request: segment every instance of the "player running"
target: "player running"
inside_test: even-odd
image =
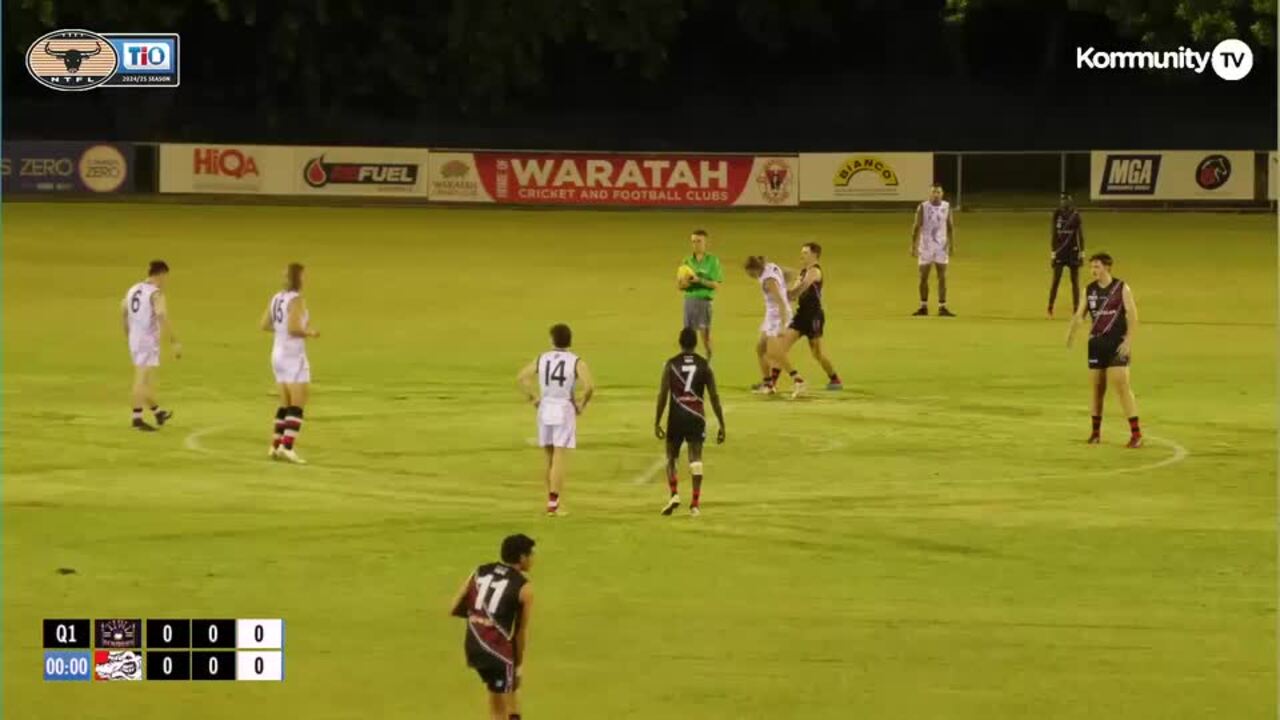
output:
[[[775,390],[782,363],[787,357],[794,344],[802,337],[806,337],[812,354],[826,373],[829,381],[825,389],[834,391],[843,389],[842,381],[829,358],[824,353],[822,343],[825,326],[825,314],[822,303],[824,276],[820,263],[822,248],[818,243],[810,242],[801,246],[801,259],[802,267],[793,286],[789,289],[788,297],[797,301],[797,310],[780,339],[771,374],[768,393]],[[806,385],[802,377],[792,369],[791,374],[794,383],[792,398],[797,397],[805,391]]]
[[[489,691],[489,720],[520,720],[518,692],[527,645],[527,633],[533,602],[532,586],[527,576],[533,564],[534,539],[522,534],[505,537],[501,546],[501,562],[482,564],[470,575],[451,605],[451,615],[467,619],[467,631],[464,642],[467,665],[476,671]]]
[[[1132,340],[1138,325],[1138,314],[1131,287],[1111,275],[1113,258],[1104,252],[1090,256],[1090,268],[1094,281],[1086,287],[1086,301],[1073,316],[1067,338],[1069,348],[1079,325],[1087,313],[1092,321],[1088,349],[1088,360],[1092,390],[1091,403],[1092,430],[1088,443],[1099,444],[1103,405],[1108,384],[1114,386],[1129,421],[1131,435],[1127,448],[1140,448],[1143,443],[1135,397],[1131,387],[1129,370]]]
[[[1071,194],[1063,193],[1060,199],[1060,206],[1054,211],[1051,235],[1051,268],[1053,272],[1048,302],[1047,316],[1053,318],[1056,298],[1064,267],[1069,268],[1072,291],[1072,303],[1073,313],[1079,310],[1079,271],[1084,255],[1085,244],[1081,218],[1073,203]]]
[[[156,399],[155,384],[155,368],[159,367],[161,338],[167,336],[175,359],[181,359],[181,345],[175,335],[167,310],[167,302],[163,291],[169,272],[169,267],[162,259],[150,262],[147,278],[129,288],[122,302],[123,324],[134,369],[134,377],[131,391],[132,411],[132,427],[141,431],[153,432],[158,429],[143,420],[143,410],[146,406],[153,414],[157,426],[162,426],[173,416],[173,412],[162,409]]]
[[[700,515],[700,501],[703,476],[702,451],[706,433],[706,423],[703,397],[708,394],[719,425],[717,444],[725,442],[725,423],[713,372],[705,359],[696,354],[697,336],[693,328],[684,328],[678,337],[682,352],[668,360],[664,365],[657,402],[654,431],[657,439],[666,439],[667,471],[670,496],[661,514],[669,517],[679,506],[677,464],[682,444],[688,444],[688,457],[692,483],[691,516]],[[669,395],[672,402],[665,433],[661,424]]]
[[[572,331],[566,324],[556,324],[550,331],[553,349],[543,353],[534,361],[520,371],[518,381],[529,400],[537,409],[538,443],[545,451],[547,461],[546,480],[548,517],[557,517],[566,513],[560,509],[560,498],[566,474],[567,451],[576,448],[576,416],[584,412],[594,393],[594,384],[587,364],[571,351]],[[582,390],[580,399],[575,399],[575,391],[578,387]]]
[[[305,405],[309,399],[310,369],[306,349],[306,339],[319,337],[319,332],[311,328],[309,314],[302,293],[305,269],[301,263],[292,263],[287,266],[283,290],[273,295],[260,325],[263,330],[274,333],[271,361],[279,391],[280,403],[276,412],[273,441],[268,455],[273,459],[281,459],[298,464],[306,463],[296,452],[295,445],[302,426]]]
[[[936,268],[939,300],[938,315],[944,317],[956,316],[947,307],[947,295],[946,272],[954,246],[954,230],[951,209],[948,201],[943,200],[943,187],[936,184],[931,187],[930,198],[918,205],[912,228],[910,246],[911,256],[918,258],[920,307],[912,316],[928,316],[929,268]]]
[[[695,275],[692,279],[679,281],[678,285],[685,293],[683,313],[684,327],[691,327],[700,332],[708,359],[712,356],[711,334],[712,302],[724,279],[723,271],[718,257],[707,251],[708,239],[708,232],[699,228],[690,235],[692,254],[683,260],[683,264],[694,271]]]
[[[745,264],[746,273],[760,283],[765,305],[765,316],[760,328],[760,334],[756,348],[757,356],[763,379],[761,383],[751,387],[754,391],[768,393],[773,392],[774,377],[772,371],[775,366],[787,372],[793,379],[797,375],[785,354],[778,353],[781,336],[792,318],[792,309],[786,294],[787,283],[784,271],[777,264],[770,262],[763,256],[749,256]]]

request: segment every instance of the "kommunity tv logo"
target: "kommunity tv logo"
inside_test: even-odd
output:
[[[1211,68],[1222,80],[1235,81],[1245,78],[1253,67],[1253,52],[1247,44],[1237,39],[1227,39],[1218,43],[1211,51],[1205,52],[1182,46],[1175,50],[1155,51],[1107,51],[1089,47],[1076,47],[1076,66],[1078,70],[1167,70],[1188,71],[1200,74]]]

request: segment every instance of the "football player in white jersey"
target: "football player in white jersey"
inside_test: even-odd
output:
[[[123,325],[134,367],[134,376],[131,394],[132,406],[132,427],[142,431],[153,431],[158,429],[143,420],[143,410],[148,407],[153,414],[157,425],[163,425],[173,416],[172,412],[162,409],[156,399],[154,384],[155,368],[159,366],[161,338],[167,336],[175,359],[181,358],[181,346],[174,333],[167,309],[167,302],[163,291],[170,269],[162,259],[150,262],[147,278],[129,288],[122,302]]]
[[[762,382],[752,387],[757,393],[772,394],[775,390],[776,379],[772,373],[786,371],[793,381],[802,380],[791,365],[787,354],[783,349],[781,339],[792,318],[792,309],[787,294],[787,280],[783,269],[763,256],[749,256],[745,264],[745,269],[748,275],[759,282],[765,303],[765,314],[756,348],[757,355],[762,375]]]
[[[917,207],[911,233],[910,254],[918,259],[920,308],[912,315],[917,316],[928,316],[927,306],[930,268],[936,268],[938,279],[938,316],[949,317],[955,316],[947,307],[947,294],[946,273],[950,257],[954,248],[954,234],[952,214],[949,202],[943,200],[943,186],[935,184],[931,189],[929,198]]]
[[[576,419],[585,409],[594,393],[594,383],[586,363],[570,350],[572,339],[571,329],[566,324],[556,324],[550,331],[553,349],[543,353],[519,372],[518,381],[528,399],[537,409],[538,445],[544,449],[546,457],[547,514],[553,517],[561,515],[560,500],[566,472],[567,451],[576,447]],[[575,390],[580,390],[580,396],[575,397]]]
[[[309,314],[302,293],[305,269],[301,263],[290,263],[285,272],[284,289],[272,296],[260,325],[261,329],[273,333],[271,362],[280,397],[280,404],[276,412],[273,441],[268,456],[304,465],[304,460],[297,455],[295,445],[302,426],[304,410],[309,395],[310,369],[306,349],[306,339],[319,337],[319,332],[310,327]]]

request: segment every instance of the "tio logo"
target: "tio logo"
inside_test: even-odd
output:
[[[122,64],[125,70],[142,71],[167,71],[172,70],[172,58],[170,45],[163,43],[123,42],[122,47]]]
[[[238,149],[196,148],[193,154],[193,171],[195,175],[211,175],[231,177],[239,179],[247,175],[258,176],[259,172],[254,159],[252,155],[246,155]]]
[[[1253,54],[1251,48],[1241,40],[1235,39],[1228,39],[1220,42],[1213,50],[1211,56],[1211,63],[1214,71],[1222,80],[1235,81],[1240,80],[1249,74],[1253,65]]]

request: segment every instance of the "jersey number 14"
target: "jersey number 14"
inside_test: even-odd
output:
[[[563,387],[567,378],[565,374],[565,360],[560,360],[554,364],[556,365],[553,371],[551,362],[547,362],[544,368],[544,385],[550,385],[552,380],[557,381],[558,385]]]

